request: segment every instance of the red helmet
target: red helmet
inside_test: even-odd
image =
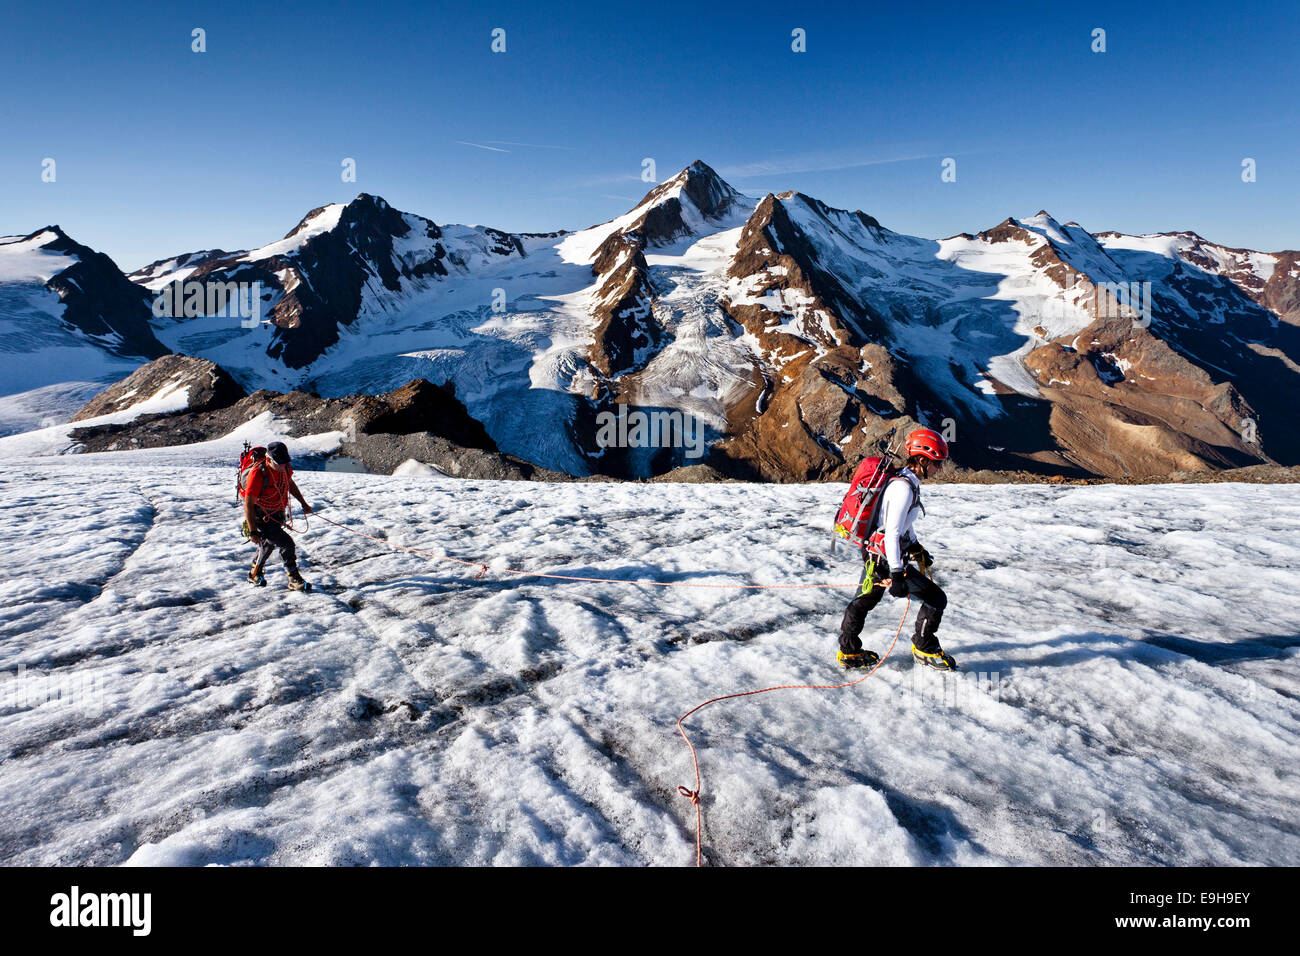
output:
[[[935,431],[927,428],[919,428],[910,433],[907,437],[904,446],[905,451],[908,456],[919,455],[941,462],[947,459],[949,455],[948,445],[945,439]]]

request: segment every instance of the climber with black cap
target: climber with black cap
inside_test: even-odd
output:
[[[312,512],[311,506],[306,502],[294,480],[288,449],[282,441],[268,443],[264,455],[251,461],[241,476],[245,527],[250,541],[259,547],[247,579],[256,586],[265,586],[263,567],[273,550],[279,549],[287,571],[289,589],[303,591],[311,589],[298,572],[295,543],[285,528],[285,515],[291,493],[298,501],[305,515]]]

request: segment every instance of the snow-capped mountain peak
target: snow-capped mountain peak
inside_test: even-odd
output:
[[[71,241],[58,225],[51,225],[24,236],[3,237],[0,241],[0,282],[39,281],[43,283],[78,261],[70,246]]]
[[[1045,210],[1041,210],[1033,216],[1023,219],[1013,220],[1026,229],[1040,234],[1053,241],[1060,242],[1069,242],[1062,226]]]
[[[344,204],[329,204],[310,211],[304,219],[282,239],[250,251],[241,257],[241,261],[253,262],[280,256],[293,255],[314,237],[333,230],[338,226],[345,208]]]
[[[706,220],[720,220],[738,203],[743,202],[745,197],[722,179],[714,170],[701,160],[696,160],[673,177],[651,190],[637,207],[661,204],[673,198],[688,200],[696,213]]]
[[[561,253],[567,262],[593,263],[604,243],[613,236],[635,234],[641,244],[652,247],[663,247],[717,230],[740,225],[755,208],[754,201],[733,188],[705,163],[697,160],[669,179],[655,186],[628,212],[610,221],[573,234],[563,241]]]

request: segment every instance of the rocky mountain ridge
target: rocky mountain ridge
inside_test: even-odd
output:
[[[1297,425],[1289,407],[1300,379],[1300,253],[1263,253],[1215,245],[1190,232],[1132,236],[1060,223],[1046,212],[935,241],[893,232],[867,213],[836,209],[796,191],[746,198],[699,160],[651,190],[628,214],[576,233],[514,234],[484,227],[441,226],[370,196],[312,210],[282,239],[253,251],[208,250],[158,261],[130,277],[148,295],[178,281],[259,283],[264,315],[252,330],[218,317],[151,319],[162,346],[216,361],[246,389],[307,390],[328,397],[389,391],[416,377],[450,386],[501,451],[559,473],[642,477],[700,464],[729,477],[784,481],[841,478],[885,436],[920,423],[945,430],[964,468],[1128,478],[1266,464],[1296,465]],[[708,437],[702,456],[682,444],[611,447],[600,438],[607,415],[628,413],[697,425]]]

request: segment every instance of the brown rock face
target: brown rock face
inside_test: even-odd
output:
[[[726,474],[768,481],[805,481],[847,478],[860,459],[876,453],[879,441],[896,428],[899,435],[916,426],[914,420],[898,414],[887,418],[866,412],[863,403],[830,375],[827,365],[804,363],[797,378],[774,390],[768,404],[716,447],[713,464]]]
[[[1277,254],[1277,261],[1270,277],[1264,284],[1256,299],[1262,306],[1275,313],[1284,321],[1294,325],[1300,325],[1300,251],[1288,250]]]
[[[592,271],[599,281],[591,313],[597,322],[589,355],[590,365],[607,380],[634,370],[645,363],[663,339],[662,330],[655,320],[653,310],[655,291],[649,276],[649,268],[643,255],[644,243],[640,235],[615,232],[598,249]]]
[[[1057,339],[1030,352],[1024,364],[1038,380],[1044,397],[1053,404],[1050,426],[1067,459],[1089,472],[1114,477],[1137,477],[1242,466],[1268,460],[1257,446],[1243,440],[1254,412],[1231,383],[1214,384],[1209,375],[1147,330],[1118,317],[1097,320],[1068,343]]]
[[[883,335],[882,317],[846,289],[843,277],[822,266],[817,246],[792,219],[786,204],[795,202],[823,219],[829,211],[824,204],[798,193],[785,193],[778,197],[770,194],[762,200],[743,228],[738,250],[727,275],[735,279],[752,278],[751,297],[774,289],[784,294],[778,296],[784,306],[806,302],[805,310],[818,318],[817,327],[805,326],[802,334],[827,347],[877,340]],[[745,315],[759,316],[761,312],[731,304],[729,311],[743,324]],[[879,222],[859,211],[851,214],[870,230],[880,230]],[[763,329],[779,320],[771,309],[762,309],[773,316],[764,319]],[[759,334],[760,328],[745,324],[748,331]]]
[[[785,204],[798,201],[820,216],[826,207],[798,194],[764,197],[742,231],[738,249],[727,274],[745,291],[721,305],[757,342],[773,368],[756,385],[754,398],[735,407],[729,419],[732,436],[714,449],[729,474],[752,474],[765,480],[811,480],[843,476],[863,456],[873,453],[879,438],[902,419],[905,404],[895,378],[896,366],[885,348],[866,339],[865,330],[879,330],[880,318],[850,295],[838,278],[820,266],[817,248],[791,218]],[[864,226],[880,229],[876,221],[858,212]]]
[[[187,390],[187,411],[201,412],[228,407],[246,396],[245,391],[225,370],[208,360],[175,354],[168,354],[141,367],[125,379],[111,386],[91,399],[71,420],[77,421],[126,410],[163,392],[183,388]]]

